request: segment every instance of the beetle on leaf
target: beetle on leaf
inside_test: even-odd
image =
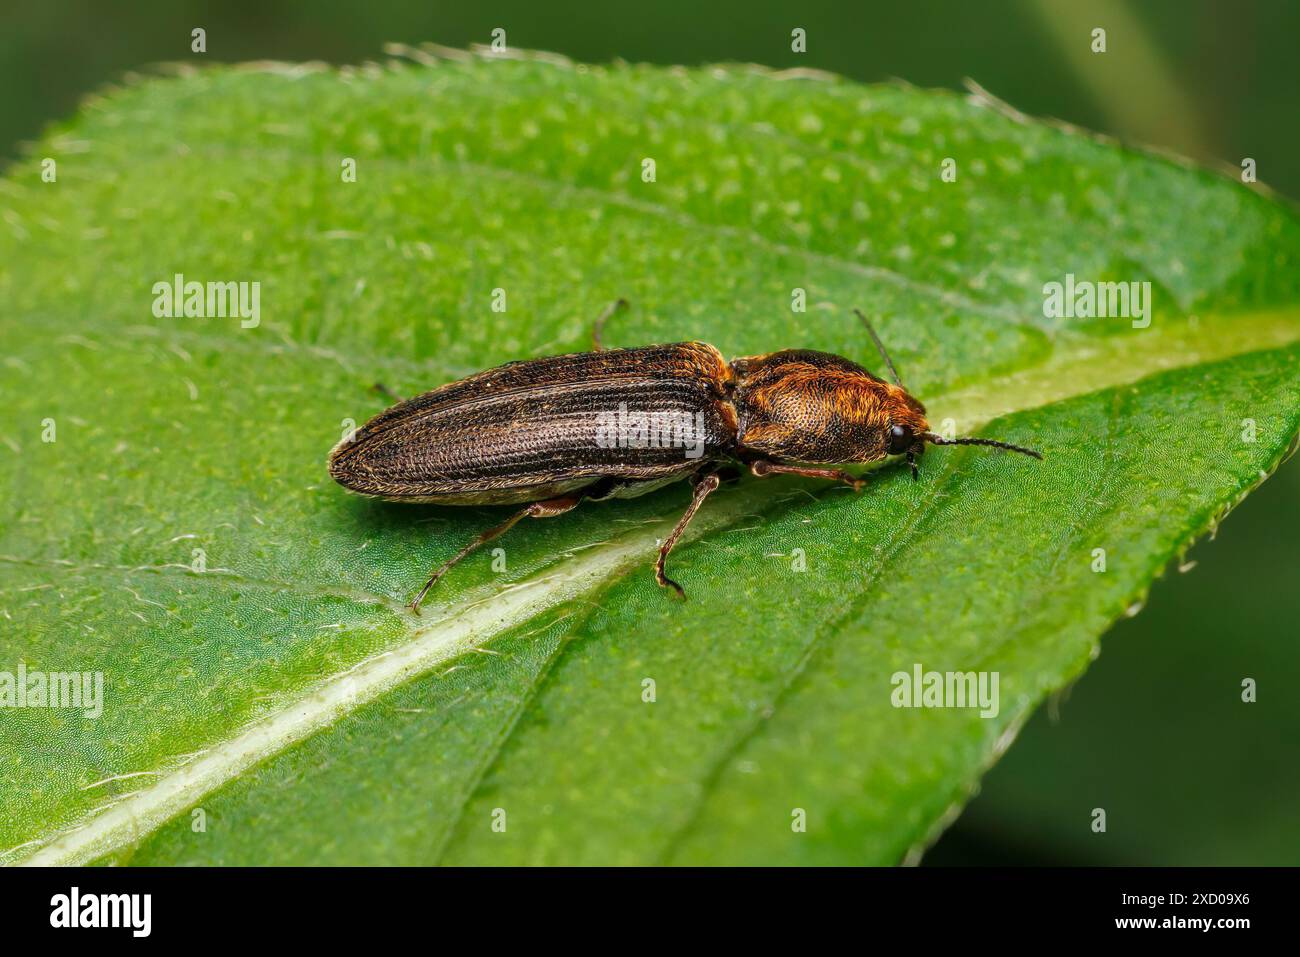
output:
[[[699,341],[623,349],[603,349],[599,338],[605,319],[627,303],[620,298],[598,318],[593,336],[596,351],[512,362],[402,401],[376,416],[329,453],[329,474],[348,490],[392,501],[453,505],[524,504],[516,514],[470,541],[434,572],[409,607],[417,613],[428,592],[450,568],[527,517],[544,518],[564,514],[583,501],[638,496],[687,477],[695,484],[691,504],[660,548],[655,565],[656,582],[686,597],[683,588],[665,574],[665,560],[706,497],[720,486],[720,469],[739,462],[758,477],[788,473],[846,483],[859,491],[866,481],[835,466],[903,455],[917,478],[917,460],[929,445],[983,445],[1043,458],[1038,451],[1001,441],[974,437],[945,438],[930,431],[924,406],[905,390],[885,349],[866,317],[856,309],[894,380],[889,383],[842,356],[810,350],[788,350],[727,361],[714,346]],[[635,409],[642,415],[695,423],[687,455],[681,441],[608,442],[599,433],[611,409]]]

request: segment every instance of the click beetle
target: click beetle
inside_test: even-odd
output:
[[[987,445],[1042,458],[1032,449],[986,438],[945,438],[928,430],[925,407],[905,390],[885,349],[866,317],[856,310],[890,372],[892,384],[842,356],[799,348],[726,361],[714,346],[698,341],[605,350],[599,341],[602,324],[624,301],[619,299],[598,318],[593,337],[596,351],[511,362],[399,402],[370,420],[329,453],[329,475],[350,491],[391,501],[451,505],[524,505],[507,520],[477,536],[436,569],[410,605],[417,614],[426,594],[449,569],[479,547],[499,537],[525,517],[544,518],[564,514],[583,501],[637,496],[687,477],[695,484],[691,504],[659,549],[654,572],[659,585],[686,597],[683,588],[665,574],[665,560],[705,498],[719,487],[721,469],[737,462],[759,477],[785,473],[846,483],[859,491],[866,481],[834,466],[903,455],[917,478],[917,459],[928,445]]]

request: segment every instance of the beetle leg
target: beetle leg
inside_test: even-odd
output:
[[[717,473],[710,473],[699,480],[695,486],[692,500],[686,511],[669,536],[661,545],[655,565],[655,578],[660,587],[672,587],[683,600],[687,597],[681,585],[666,576],[664,569],[666,558],[707,496],[719,487],[721,480]]]
[[[594,351],[604,351],[602,340],[602,332],[605,322],[617,311],[627,308],[629,304],[626,299],[620,297],[605,308],[595,321],[592,334]]]
[[[371,391],[381,394],[395,403],[403,401],[403,399],[382,383],[377,382],[371,387]]]
[[[482,533],[463,547],[435,571],[409,606],[415,614],[419,615],[421,603],[431,589],[445,573],[474,551],[483,545],[499,537],[508,531],[523,518],[547,518],[562,514],[576,507],[581,502],[581,496],[565,496],[542,501],[531,503],[501,524]]]
[[[853,487],[855,492],[859,492],[866,484],[866,480],[839,469],[821,468],[784,465],[764,460],[752,462],[750,467],[752,474],[759,478],[774,474],[791,474],[801,476],[842,482]]]

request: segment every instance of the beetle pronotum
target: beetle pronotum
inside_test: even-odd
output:
[[[655,580],[685,597],[684,589],[665,574],[665,559],[706,497],[720,485],[719,471],[734,462],[748,467],[754,476],[790,474],[846,483],[859,491],[866,481],[834,466],[903,455],[917,478],[917,459],[928,445],[984,445],[1042,458],[1037,451],[1001,441],[974,437],[946,438],[929,431],[925,407],[905,390],[884,347],[864,315],[856,310],[891,374],[892,384],[839,355],[808,350],[789,350],[726,361],[714,346],[699,341],[606,351],[599,341],[604,320],[627,303],[619,299],[596,320],[593,351],[508,363],[399,402],[370,420],[329,454],[329,475],[354,492],[393,501],[451,505],[524,504],[511,518],[477,536],[436,569],[410,605],[416,613],[431,588],[454,565],[525,518],[560,516],[583,501],[637,496],[686,477],[694,483],[693,501],[657,553]],[[610,441],[615,409],[626,427],[630,408],[637,441]],[[642,441],[664,422],[674,424],[670,442]]]

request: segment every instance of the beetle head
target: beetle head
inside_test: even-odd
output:
[[[739,421],[739,438],[742,449],[780,461],[817,464],[872,462],[890,455],[904,455],[916,480],[918,472],[917,461],[928,445],[980,445],[1018,452],[1041,460],[1042,455],[1034,450],[998,440],[970,437],[947,438],[929,431],[925,407],[906,391],[885,348],[866,317],[854,309],[868,331],[894,381],[890,384],[849,360],[833,354],[803,350],[791,350],[735,360],[732,365],[737,377],[733,398]]]
[[[922,429],[917,429],[905,423],[891,425],[891,454],[905,454],[915,481],[918,474],[916,461],[924,451],[926,443],[938,445],[979,445],[1013,451],[1041,460],[1042,454],[1031,449],[998,440],[970,437],[947,438],[930,432],[922,419]],[[917,406],[923,414],[925,409],[903,391],[902,382],[886,349],[866,316],[858,309],[853,310],[861,320],[889,371],[894,383],[903,394],[903,399]]]

